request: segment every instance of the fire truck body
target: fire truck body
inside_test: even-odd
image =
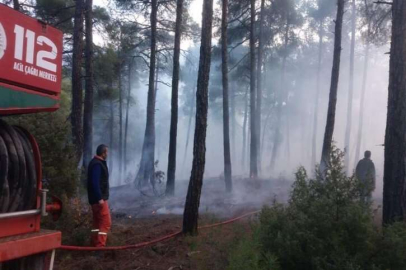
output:
[[[21,128],[9,126],[1,116],[54,111],[59,108],[61,86],[63,38],[62,32],[0,3],[0,269],[24,269],[37,270],[52,269],[54,255],[53,251],[61,245],[61,233],[56,231],[41,230],[40,225],[41,216],[45,216],[49,211],[57,215],[61,212],[61,203],[57,200],[51,205],[47,205],[46,194],[47,190],[42,189],[42,168],[39,148],[33,136]],[[51,254],[48,264],[44,264],[44,254]]]

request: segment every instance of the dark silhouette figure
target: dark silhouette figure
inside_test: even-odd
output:
[[[371,159],[371,152],[369,151],[365,151],[364,158],[359,161],[356,168],[356,177],[360,180],[362,184],[361,195],[362,200],[366,200],[371,201],[371,195],[373,191],[375,188],[375,167],[373,162]]]

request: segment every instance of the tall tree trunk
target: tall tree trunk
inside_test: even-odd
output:
[[[352,8],[351,31],[351,46],[350,53],[349,86],[348,99],[347,116],[347,120],[345,138],[345,147],[344,145],[345,153],[345,169],[348,175],[349,172],[350,150],[351,137],[352,121],[352,102],[353,98],[354,80],[355,45],[356,18],[356,7],[355,0],[352,0]]]
[[[320,19],[319,32],[319,43],[318,62],[316,80],[316,99],[314,105],[313,125],[312,144],[312,157],[311,170],[314,170],[316,165],[317,155],[317,142],[318,120],[319,109],[320,95],[320,80],[321,66],[323,50],[324,25],[324,19]]]
[[[230,116],[231,128],[231,149],[233,149],[233,151],[231,155],[231,159],[232,163],[235,163],[236,161],[236,135],[236,118],[235,113],[236,115],[235,100],[235,90],[236,84],[232,82],[232,86],[229,92],[230,104],[230,110],[231,118]]]
[[[156,137],[156,141],[157,141],[155,144],[156,154],[155,154],[156,156],[154,160],[155,161],[156,159],[159,163],[160,157],[160,138],[159,134],[160,134],[159,130],[160,126],[160,122],[156,123],[155,122],[156,129],[159,132],[155,132],[158,134],[158,137]],[[159,54],[157,54],[156,62],[155,81],[155,97],[157,97],[158,91],[159,74],[160,66],[159,67],[160,63]],[[154,165],[155,167],[155,162]],[[154,181],[153,182],[154,184]]]
[[[18,10],[20,10],[20,5],[18,0],[13,0],[13,6],[14,10],[20,11]]]
[[[406,168],[405,164],[406,156],[406,144],[405,140],[406,134],[406,39],[406,2],[402,0],[393,0],[392,5],[392,31],[390,57],[389,86],[388,103],[387,122],[385,138],[385,148],[383,206],[383,223],[388,224],[397,220],[401,221],[405,221],[406,201],[406,192],[405,188],[406,176]]]
[[[276,114],[277,114],[276,130],[273,147],[272,151],[270,168],[273,170],[275,166],[277,156],[278,156],[279,147],[281,142],[281,138],[280,138],[282,123],[281,124],[282,116],[282,108],[283,100],[286,99],[286,105],[288,101],[288,89],[283,90],[285,82],[286,66],[287,54],[287,50],[289,38],[289,34],[290,26],[288,13],[286,16],[286,24],[284,40],[284,45],[285,55],[283,56],[281,74],[280,87],[278,95],[278,102]],[[286,139],[287,143],[287,147],[289,144],[289,135],[288,133]],[[287,149],[288,157],[289,161],[289,149]],[[286,121],[286,125],[288,129],[288,121]],[[288,119],[287,111],[286,113],[286,119]]]
[[[193,118],[193,117],[195,114],[195,94],[193,94],[192,106],[189,116],[188,126],[186,140],[185,148],[183,157],[182,168],[182,173],[183,171],[187,155],[187,153],[190,137],[191,126]],[[193,89],[193,93],[196,88],[196,86],[194,86]]]
[[[251,14],[250,37],[250,67],[251,71],[250,80],[250,94],[251,116],[250,114],[251,120],[251,130],[250,153],[250,178],[258,178],[258,162],[257,149],[256,122],[256,75],[255,42],[255,16],[256,12],[255,7],[255,0],[251,0]]]
[[[221,33],[222,55],[222,75],[223,97],[223,135],[224,157],[224,172],[226,189],[227,193],[232,191],[232,169],[231,160],[230,145],[229,122],[229,95],[228,72],[228,54],[227,45],[228,13],[228,0],[222,0],[222,14]]]
[[[328,108],[326,124],[321,157],[320,169],[323,174],[327,168],[331,151],[334,130],[335,120],[335,115],[337,99],[337,94],[339,77],[340,65],[341,50],[342,30],[343,16],[344,12],[345,0],[337,0],[337,15],[335,23],[335,30],[334,51],[333,62],[330,91]]]
[[[364,4],[366,12],[366,16],[368,21],[367,36],[365,51],[364,66],[363,71],[363,75],[360,104],[359,120],[356,149],[355,156],[355,164],[359,161],[361,153],[361,149],[362,139],[364,120],[365,100],[366,89],[368,74],[369,59],[370,43],[370,39],[372,34],[371,31],[371,21],[368,3],[367,0],[364,0]]]
[[[183,233],[195,235],[198,233],[198,222],[200,198],[205,166],[206,138],[208,105],[208,89],[210,72],[211,56],[213,9],[213,0],[205,0],[203,3],[203,7],[201,41],[199,68],[197,85],[196,102],[196,120],[193,155],[193,162],[191,175],[186,199],[183,222]]]
[[[168,163],[167,177],[166,196],[173,196],[175,189],[176,158],[177,146],[177,137],[178,115],[178,98],[179,76],[180,66],[179,62],[180,54],[181,32],[182,21],[183,5],[184,0],[177,0],[176,21],[175,30],[175,34],[173,64],[172,90],[171,111],[170,138],[169,144]]]
[[[84,0],[76,0],[76,5],[74,19],[73,47],[72,62],[72,111],[71,116],[72,132],[73,142],[75,146],[76,152],[76,157],[79,162],[82,155],[83,147],[83,137],[82,114],[83,101],[82,80],[82,75],[81,71],[83,54],[83,24]]]
[[[126,116],[125,121],[124,140],[124,174],[126,178],[127,170],[127,165],[128,161],[127,156],[127,147],[128,133],[129,117],[130,103],[131,99],[132,79],[131,74],[132,76],[132,70],[133,58],[131,58],[129,63],[128,72],[128,88],[126,106]]]
[[[258,49],[257,72],[257,100],[256,109],[257,113],[256,118],[256,126],[257,130],[256,132],[257,137],[256,139],[258,152],[261,148],[261,138],[262,110],[261,112],[262,104],[262,76],[263,54],[263,46],[264,40],[263,33],[263,29],[265,18],[264,10],[265,0],[261,0],[260,19],[259,40]],[[261,154],[258,154],[258,164],[259,170],[261,167]]]
[[[370,43],[368,39],[367,42],[365,50],[364,66],[363,75],[362,86],[360,103],[359,120],[357,139],[356,150],[355,163],[359,161],[361,153],[361,146],[363,129],[364,121],[365,99],[366,89],[366,85],[368,74],[369,57]]]
[[[122,182],[122,178],[123,174],[122,175],[123,169],[123,96],[122,75],[123,61],[124,60],[120,59],[119,74],[119,84],[118,89],[119,87],[119,137],[118,156],[119,154],[118,161],[118,167],[119,177],[118,181],[121,185]]]
[[[110,99],[110,112],[109,131],[109,138],[110,140],[109,145],[110,149],[109,154],[109,170],[110,174],[112,174],[114,165],[114,157],[113,159],[114,150],[113,152],[114,146],[114,104],[113,99]]]
[[[151,0],[151,6],[152,8],[150,17],[151,25],[151,44],[150,63],[149,82],[148,89],[147,112],[147,116],[145,133],[141,159],[140,166],[136,179],[141,186],[145,185],[149,180],[152,184],[154,181],[154,170],[155,148],[155,111],[156,95],[156,91],[154,83],[155,78],[156,58],[156,39],[157,17],[157,11],[158,7],[157,0]]]
[[[86,75],[85,86],[86,88],[84,106],[84,128],[84,144],[83,167],[86,168],[92,157],[93,151],[93,91],[93,49],[93,9],[92,11],[93,0],[86,0],[86,14],[85,18],[86,32],[85,57]]]
[[[242,168],[245,172],[246,158],[246,151],[247,135],[248,109],[248,95],[249,89],[247,88],[245,96],[245,104],[244,117],[242,131],[243,142],[242,143],[242,147],[241,166]]]

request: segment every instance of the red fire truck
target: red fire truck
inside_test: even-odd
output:
[[[62,32],[40,21],[0,4],[0,270],[35,270],[52,269],[55,251],[61,244],[61,232],[41,229],[40,224],[41,217],[51,213],[56,216],[61,212],[61,203],[55,199],[53,203],[47,205],[47,190],[43,189],[41,183],[42,177],[40,152],[34,137],[26,130],[17,126],[12,126],[7,123],[7,116],[12,115],[54,111],[58,109],[60,100],[63,38]]]

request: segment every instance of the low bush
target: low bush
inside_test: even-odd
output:
[[[406,225],[402,223],[396,223],[382,229],[374,227],[370,202],[364,202],[361,197],[363,186],[355,177],[346,177],[343,168],[343,154],[339,149],[333,148],[328,169],[323,176],[317,169],[315,178],[309,178],[304,168],[299,167],[288,204],[284,205],[276,203],[272,206],[263,208],[259,220],[256,236],[243,240],[231,254],[229,270],[247,269],[322,270],[342,269],[353,270],[361,269],[382,270],[395,270],[406,269]],[[267,264],[265,258],[270,258],[271,264]]]

